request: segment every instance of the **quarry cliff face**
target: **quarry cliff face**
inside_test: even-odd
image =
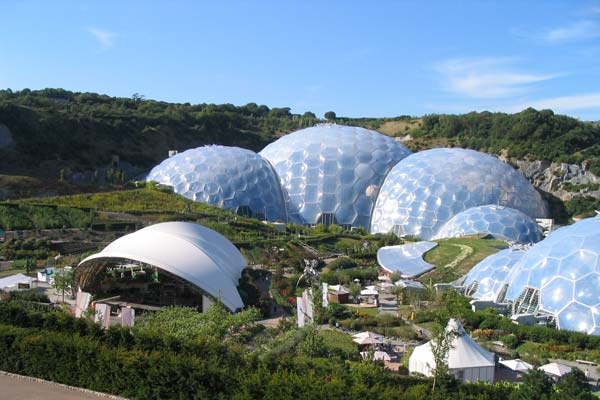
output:
[[[585,196],[600,197],[600,178],[590,172],[585,164],[580,165],[561,163],[551,163],[547,161],[528,161],[512,159],[504,160],[520,170],[531,183],[540,190],[550,193],[564,201],[569,200],[577,196]]]

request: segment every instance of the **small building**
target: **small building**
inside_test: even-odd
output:
[[[345,286],[341,285],[328,285],[327,298],[329,303],[347,304],[349,301],[349,290]]]
[[[0,279],[0,290],[4,291],[8,291],[23,290],[31,289],[34,278],[25,275],[21,273],[16,274],[8,276]]]

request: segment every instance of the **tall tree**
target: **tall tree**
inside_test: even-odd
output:
[[[337,118],[336,113],[332,111],[329,111],[324,114],[324,118],[329,121],[333,121]]]
[[[430,343],[432,353],[435,363],[435,368],[432,389],[432,393],[435,392],[436,387],[444,388],[444,385],[439,383],[447,383],[449,376],[448,356],[450,351],[453,347],[453,341],[460,333],[450,327],[443,327],[442,325],[438,325],[432,329],[432,340],[428,343]]]

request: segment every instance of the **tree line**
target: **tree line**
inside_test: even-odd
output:
[[[514,114],[483,112],[473,112],[462,115],[433,114],[424,116],[420,127],[410,133],[415,137],[423,139],[442,138],[448,141],[448,145],[474,149],[496,155],[505,154],[509,157],[517,159],[543,160],[579,164],[584,164],[596,175],[600,175],[600,145],[597,138],[600,134],[600,127],[597,123],[580,121],[567,116],[554,114],[551,110],[537,110],[530,108]]]

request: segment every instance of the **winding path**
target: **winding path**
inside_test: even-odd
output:
[[[444,266],[444,268],[453,268],[457,266],[462,261],[473,253],[473,248],[470,247],[470,246],[458,244],[451,244],[460,248],[461,250],[458,256],[450,263]]]

